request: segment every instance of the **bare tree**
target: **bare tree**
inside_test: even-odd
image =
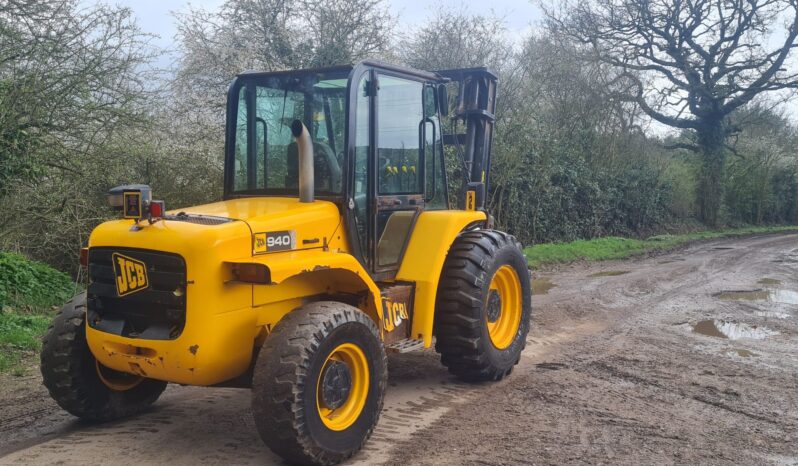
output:
[[[692,143],[681,145],[702,155],[702,168],[697,190],[701,219],[709,225],[717,224],[722,195],[722,178],[727,137],[739,129],[729,123],[728,115],[760,94],[798,88],[798,72],[785,68],[798,38],[798,0],[601,0],[576,2],[567,0],[559,9],[547,9],[548,25],[554,32],[584,45],[592,59],[611,65],[616,72],[609,83],[619,99],[635,102],[652,119],[669,126],[690,131],[694,135]]]
[[[179,36],[182,47],[182,55],[175,86],[179,92],[184,92],[184,98],[199,99],[196,103],[205,108],[223,109],[224,93],[232,78],[238,73],[248,70],[269,71],[352,63],[365,58],[382,56],[387,51],[393,38],[394,19],[389,13],[385,0],[227,0],[216,13],[199,9],[177,17]]]
[[[126,178],[133,163],[127,155],[144,145],[147,139],[143,137],[120,148],[110,145],[122,132],[141,131],[148,125],[147,101],[151,95],[151,74],[148,64],[153,55],[148,45],[148,37],[139,31],[129,9],[101,5],[81,7],[77,0],[0,0],[0,220],[0,249],[14,249],[65,268],[75,263],[75,250],[85,243],[90,227],[105,214],[102,200],[104,191],[120,179]]]
[[[42,169],[77,171],[77,160],[120,125],[129,126],[141,121],[141,108],[137,105],[147,91],[146,62],[152,58],[147,46],[147,36],[142,35],[132,20],[130,10],[100,6],[79,11],[74,0],[14,0],[0,3],[0,195],[14,179],[31,179],[42,174]]]
[[[379,58],[387,52],[393,39],[393,30],[396,20],[389,12],[386,4],[381,0],[302,0],[299,10],[300,17],[304,18],[306,25],[303,29],[308,32],[305,43],[297,47],[297,51],[304,56],[304,65],[314,67],[350,63],[366,58]]]

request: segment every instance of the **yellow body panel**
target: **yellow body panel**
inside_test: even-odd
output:
[[[186,262],[186,326],[176,340],[141,340],[103,332],[87,327],[87,339],[93,354],[103,365],[114,369],[178,383],[201,385],[215,384],[235,377],[247,370],[251,361],[254,342],[259,338],[286,313],[302,303],[301,299],[279,299],[286,296],[309,296],[296,293],[319,291],[297,280],[281,285],[255,285],[233,282],[230,268],[224,262],[253,260],[253,243],[254,233],[261,231],[296,230],[296,245],[301,251],[263,254],[254,257],[265,260],[293,254],[316,253],[326,257],[339,256],[349,260],[329,259],[329,263],[339,267],[354,264],[360,269],[352,274],[369,279],[352,255],[345,254],[346,239],[340,224],[341,219],[337,206],[325,200],[303,205],[294,198],[243,198],[183,209],[179,212],[225,217],[240,220],[216,225],[204,225],[180,221],[161,220],[151,225],[143,220],[136,229],[132,220],[109,221],[98,226],[91,234],[88,247],[111,247],[147,249],[180,254]],[[253,287],[260,289],[270,289],[277,299],[256,303],[253,298],[262,294],[253,292]],[[329,253],[322,250],[324,244],[328,245]],[[304,244],[305,239],[317,241]]]
[[[100,363],[110,368],[175,382],[204,385],[234,377],[247,369],[251,356],[251,342],[257,330],[255,326],[256,317],[251,310],[251,288],[226,284],[230,280],[229,271],[222,266],[222,262],[231,257],[247,257],[251,255],[251,231],[245,222],[238,221],[212,226],[174,221],[159,221],[135,231],[131,220],[118,220],[101,224],[93,231],[89,241],[89,248],[106,246],[155,250],[180,254],[186,261],[186,325],[181,335],[175,340],[142,340],[128,338],[87,328],[87,339],[92,352]]]
[[[349,253],[317,250],[295,251],[263,256],[257,256],[246,262],[260,263],[267,266],[271,274],[272,285],[255,285],[253,291],[253,307],[265,306],[286,301],[301,304],[301,298],[324,294],[347,293],[353,294],[366,291],[364,306],[364,310],[376,319],[382,319],[382,307],[380,303],[380,290],[360,263]],[[265,318],[262,323],[277,322],[285,314],[278,311],[279,316],[261,313]]]
[[[467,226],[472,223],[486,220],[486,213],[479,211],[458,211],[442,210],[424,212],[420,214],[413,231],[401,266],[395,279],[399,281],[410,281],[416,283],[411,336],[418,339],[423,339],[426,347],[431,346],[436,294],[441,271],[450,246],[459,233]]]
[[[88,247],[137,248],[179,254],[186,262],[186,322],[182,333],[175,340],[149,340],[125,337],[87,327],[87,339],[92,352],[101,364],[112,369],[167,381],[195,385],[212,385],[237,377],[248,369],[252,360],[254,346],[260,344],[284,315],[308,301],[327,295],[346,295],[375,320],[384,332],[380,290],[360,263],[350,254],[340,212],[335,204],[325,201],[302,204],[295,198],[251,197],[182,209],[178,212],[231,218],[236,220],[212,226],[173,220],[161,220],[154,223],[119,220],[103,223],[92,232]],[[484,212],[434,211],[420,214],[396,279],[416,282],[415,307],[412,329],[414,338],[423,338],[427,346],[431,344],[435,297],[441,268],[451,242],[466,225],[486,219]],[[254,284],[234,281],[232,268],[235,263],[257,263],[268,267],[271,284]],[[255,247],[256,235],[276,231],[292,231],[295,249],[288,251],[265,251]]]
[[[347,250],[347,245],[339,211],[333,203],[325,201],[316,201],[312,203],[302,203],[296,198],[264,197],[247,197],[182,209],[181,212],[215,216],[244,220],[250,227],[253,234],[271,231],[296,230],[298,235],[296,239],[298,249],[322,248],[325,237],[331,250]],[[311,242],[317,238],[319,242]]]

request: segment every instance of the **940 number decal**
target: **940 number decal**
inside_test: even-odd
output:
[[[254,253],[261,253],[291,250],[296,248],[296,230],[288,230],[286,231],[280,231],[255,233],[254,238]]]

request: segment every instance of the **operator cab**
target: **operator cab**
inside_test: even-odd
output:
[[[430,72],[410,69],[373,61],[366,61],[353,66],[266,73],[250,72],[238,75],[228,92],[224,199],[246,196],[299,197],[300,177],[298,147],[291,130],[294,120],[302,121],[313,140],[314,197],[336,203],[343,215],[352,253],[377,280],[392,279],[399,267],[415,221],[422,211],[449,209],[441,117],[447,115],[449,107],[445,83],[459,81],[458,116],[468,125],[476,119],[465,111],[479,107],[490,108],[485,125],[492,124],[492,108],[495,97],[495,76],[483,69]],[[488,148],[490,127],[483,130],[487,137],[481,142],[478,131],[471,131],[471,141],[466,143],[467,165],[476,172],[470,177],[481,186],[481,194],[472,196],[471,209],[483,207],[486,165],[479,163],[479,143]],[[483,91],[468,92],[465,75],[484,77]],[[462,134],[448,142],[463,145],[467,135]],[[465,94],[474,96],[473,108],[463,103]]]

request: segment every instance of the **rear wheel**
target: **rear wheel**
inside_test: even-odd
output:
[[[508,234],[490,230],[479,230],[465,233],[456,239],[449,252],[441,275],[436,306],[436,349],[441,355],[442,363],[454,374],[466,381],[499,380],[510,373],[519,360],[526,341],[531,317],[531,283],[526,261],[518,243]]]
[[[306,464],[334,464],[349,458],[361,448],[376,426],[383,403],[387,377],[387,360],[377,327],[372,319],[355,307],[335,302],[319,302],[309,304],[290,313],[281,320],[266,340],[255,367],[253,382],[253,412],[260,436],[273,451],[289,461]]]
[[[75,297],[61,309],[44,337],[41,359],[41,371],[44,384],[55,401],[64,409],[75,416],[91,421],[106,421],[139,413],[155,402],[166,387],[167,383],[117,371],[102,365],[94,358],[86,341],[85,325],[86,311],[86,297],[85,293]]]

